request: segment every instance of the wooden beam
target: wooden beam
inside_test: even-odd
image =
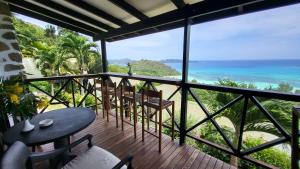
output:
[[[103,23],[99,21],[82,14],[64,6],[59,4],[52,1],[39,0],[35,0],[35,2],[37,2],[51,8],[62,12],[68,15],[78,19],[85,22],[89,23],[103,29],[107,30],[111,30],[114,29],[110,26]]]
[[[100,34],[94,37],[94,40],[98,40],[103,37],[108,39],[122,35],[124,36],[128,34],[148,29],[165,25],[170,24],[174,22],[180,22],[182,23],[176,27],[172,27],[172,29],[184,26],[183,22],[181,22],[185,18],[193,18],[193,24],[205,22],[243,14],[272,8],[299,3],[299,0],[280,0],[272,1],[250,0],[214,0],[204,1],[191,5],[187,5],[183,8],[165,13],[148,19],[144,21],[135,23],[128,25],[124,26],[121,28],[110,31],[103,35]],[[243,11],[239,11],[238,8],[243,4]],[[166,27],[165,30],[169,30]]]
[[[184,1],[182,0],[171,0],[174,5],[179,9],[184,7],[186,5]]]
[[[148,19],[148,16],[147,16],[140,11],[138,10],[134,7],[123,0],[110,0],[110,2],[111,2],[124,10],[135,17],[142,21]]]
[[[68,29],[76,32],[91,36],[95,36],[95,33],[92,31],[80,28],[81,27],[77,27],[68,23],[63,22],[52,18],[44,15],[38,14],[40,13],[33,12],[30,10],[19,7],[14,5],[15,4],[10,4],[9,6],[12,12],[15,12],[23,15],[32,17],[49,23],[52,24]]]
[[[127,25],[127,23],[107,13],[102,10],[95,7],[91,5],[86,2],[78,0],[65,0],[68,2],[80,8],[82,8],[87,11],[104,19],[116,24],[120,26]]]
[[[32,13],[35,13],[34,16],[41,15],[42,15],[46,17],[38,17],[45,19],[44,21],[48,22],[49,18],[52,18],[52,22],[53,22],[53,18],[55,18],[54,20],[58,21],[63,22],[69,25],[73,25],[73,27],[76,27],[81,29],[82,30],[87,30],[94,33],[92,34],[95,34],[99,32],[99,31],[103,33],[103,32],[95,28],[72,19],[56,13],[49,10],[43,8],[39,6],[29,3],[25,1],[13,0],[8,0],[7,2],[12,5],[19,8],[14,8],[22,12],[29,14],[26,16],[31,16],[33,17]],[[23,10],[19,9],[21,7],[27,11],[33,11],[31,12],[26,12]],[[60,23],[56,22],[59,24],[62,24]]]

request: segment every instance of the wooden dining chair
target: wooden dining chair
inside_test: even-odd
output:
[[[137,115],[137,103],[139,98],[140,100],[140,97],[137,97],[135,86],[128,86],[122,85],[120,86],[121,90],[120,106],[121,118],[121,126],[123,131],[124,129],[124,122],[129,124],[134,126],[134,136],[136,139],[136,133]],[[129,113],[129,122],[125,120],[124,119],[124,109],[128,109],[127,110]],[[133,117],[133,125],[131,122]],[[124,105],[126,104],[127,106]]]
[[[103,81],[100,79],[94,78],[94,88],[95,102],[95,106],[97,116],[99,113],[99,109],[98,105],[99,107],[98,100],[97,91],[102,91],[102,87]],[[103,119],[104,117],[104,111],[103,113]],[[102,101],[103,103],[103,100]]]
[[[118,127],[118,103],[117,98],[118,100],[117,87],[116,82],[112,82],[109,80],[104,80],[101,88],[102,90],[102,98],[103,104],[102,108],[103,114],[103,118],[104,118],[106,114],[106,116],[108,123],[109,121],[109,116],[110,114],[114,115],[111,112],[112,108],[116,108],[115,109],[116,127]]]
[[[172,106],[171,119],[171,136],[173,141],[174,139],[174,116],[175,102],[173,101],[165,100],[161,97],[163,96],[162,91],[144,90],[142,90],[142,99],[141,97],[142,103],[142,141],[144,141],[144,132],[147,132],[153,135],[159,139],[159,152],[161,152],[162,136],[162,112],[163,110],[168,108],[168,107]],[[154,109],[155,123],[155,130],[157,127],[157,116],[158,114],[158,119],[159,131],[158,136],[150,131],[145,129],[144,121],[146,112],[145,111],[145,107]],[[147,118],[151,117],[149,116],[151,115],[147,114]],[[147,111],[148,114],[152,111]]]

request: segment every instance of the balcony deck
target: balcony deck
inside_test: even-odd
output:
[[[133,127],[128,124],[124,123],[124,131],[121,130],[122,127],[116,128],[115,118],[110,118],[110,122],[108,122],[99,115],[93,123],[87,128],[76,135],[72,136],[71,140],[75,140],[89,133],[93,135],[93,144],[106,149],[120,158],[124,158],[130,152],[134,157],[133,164],[134,168],[146,169],[147,168],[151,169],[158,168],[182,168],[189,169],[187,168],[198,169],[231,169],[236,168],[224,162],[187,145],[183,146],[179,146],[178,141],[172,141],[170,137],[166,135],[163,135],[162,146],[162,152],[158,153],[158,139],[147,133],[145,133],[145,142],[142,142],[141,133],[141,126],[138,124],[137,137],[138,138],[134,139],[133,132]],[[82,144],[73,150],[73,153],[77,154],[87,149],[86,144]],[[39,151],[52,149],[52,145],[49,144],[44,146],[40,147]],[[39,168],[43,168],[41,163]]]

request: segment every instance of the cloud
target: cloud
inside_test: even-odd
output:
[[[300,5],[295,5],[286,7],[243,15],[205,23],[192,26],[191,35],[191,50],[190,59],[203,59],[207,60],[226,59],[269,59],[292,58],[300,58],[300,23]],[[140,59],[142,58],[158,60],[168,58],[182,59],[183,28],[135,38],[111,43],[108,46],[108,58],[126,58]]]

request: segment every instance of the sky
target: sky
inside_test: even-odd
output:
[[[284,59],[300,59],[300,5],[293,5],[291,6],[283,7],[265,11],[248,14],[210,22],[194,25],[191,27],[190,60],[253,60]],[[118,59],[127,58],[135,60],[144,59],[158,60],[167,59],[181,59],[183,54],[182,50],[183,46],[183,28],[173,30],[115,42],[107,43],[107,51],[108,59]],[[49,24],[29,17],[21,15],[17,15],[17,17],[34,24],[44,27]]]

